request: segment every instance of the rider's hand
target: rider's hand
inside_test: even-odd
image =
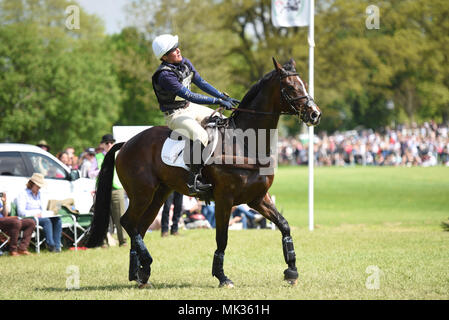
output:
[[[236,106],[240,104],[241,101],[238,100],[230,97],[226,92],[224,92],[221,94],[225,97],[222,99],[229,102],[233,105],[231,106]]]
[[[230,110],[233,108],[233,104],[232,106],[231,102],[223,100],[224,99],[218,99],[217,102],[219,105],[225,107],[226,110]]]
[[[232,106],[236,106],[240,104],[240,101],[236,99],[230,97],[226,97],[228,98],[224,99],[232,104]]]

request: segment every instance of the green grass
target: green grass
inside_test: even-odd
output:
[[[448,193],[449,179],[448,168],[315,168],[315,219],[316,229],[312,232],[308,231],[307,168],[278,168],[271,193],[275,194],[278,207],[290,223],[296,251],[300,282],[293,288],[282,281],[285,266],[281,245],[281,237],[278,230],[261,230],[229,231],[229,240],[225,258],[225,272],[235,283],[235,289],[219,289],[217,280],[211,276],[212,258],[215,246],[215,230],[185,230],[180,237],[161,238],[159,232],[148,233],[145,240],[154,259],[151,279],[152,287],[139,290],[134,283],[127,280],[128,266],[128,248],[96,249],[76,252],[66,251],[60,254],[43,253],[29,257],[1,257],[0,299],[240,299],[449,299],[449,232],[443,231],[439,223],[449,217],[449,200]],[[66,282],[68,277],[67,268],[72,265],[79,268],[80,289],[67,291]],[[380,272],[378,289],[368,289],[366,283],[371,275],[367,271],[368,266],[376,266]]]

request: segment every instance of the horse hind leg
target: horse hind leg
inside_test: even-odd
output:
[[[262,201],[255,202],[248,205],[257,211],[261,214],[266,218],[273,222],[278,227],[281,232],[282,236],[282,244],[284,259],[288,266],[288,267],[284,272],[284,280],[291,285],[296,285],[298,281],[298,272],[296,266],[296,256],[293,243],[293,240],[290,233],[290,227],[287,221],[277,210],[275,206],[272,202],[268,194],[266,194]]]

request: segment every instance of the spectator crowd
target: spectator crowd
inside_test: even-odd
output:
[[[420,126],[415,125],[409,126],[399,125],[394,128],[388,127],[378,131],[370,129],[353,130],[342,132],[337,132],[331,135],[321,133],[315,136],[314,155],[314,161],[317,166],[337,166],[360,165],[389,166],[421,166],[426,167],[440,165],[449,166],[449,127],[445,125],[438,125],[434,122],[427,122]],[[278,164],[303,165],[308,165],[308,135],[306,134],[303,139],[290,137],[278,140]]]

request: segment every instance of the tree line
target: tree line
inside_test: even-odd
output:
[[[46,139],[56,150],[72,145],[78,149],[97,144],[103,134],[111,131],[112,125],[159,125],[164,123],[151,85],[151,76],[159,64],[151,51],[151,40],[160,33],[173,33],[179,35],[181,52],[191,60],[203,77],[220,90],[225,91],[234,97],[241,98],[253,84],[272,69],[271,56],[284,62],[294,57],[302,79],[308,80],[308,53],[307,28],[275,28],[271,22],[271,0],[130,0],[124,9],[132,25],[122,29],[120,33],[109,35],[105,34],[104,23],[97,16],[87,14],[80,5],[80,28],[71,30],[66,27],[66,7],[78,2],[65,0],[0,0],[0,140],[35,144],[39,139]],[[420,122],[430,119],[447,123],[449,119],[449,20],[449,2],[442,0],[367,1],[363,0],[316,0],[315,31],[315,99],[323,111],[322,124],[315,130],[332,132],[361,126],[375,129],[395,123]],[[302,128],[297,118],[283,116],[280,127],[280,135],[297,134]],[[373,3],[379,8],[379,29],[370,29],[366,27],[367,7]]]

